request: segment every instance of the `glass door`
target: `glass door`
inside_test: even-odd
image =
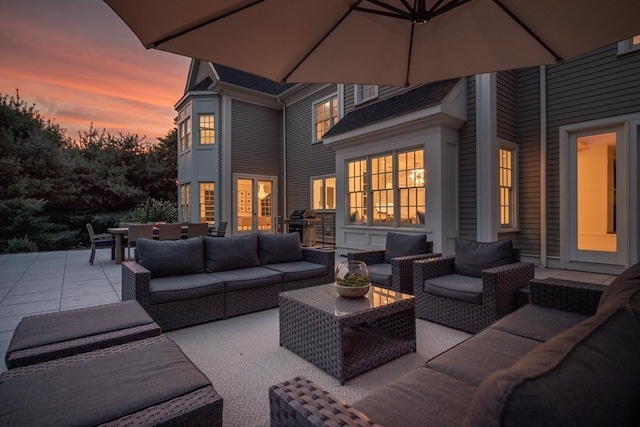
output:
[[[273,233],[275,224],[274,217],[274,201],[275,179],[265,178],[237,177],[236,182],[236,222],[235,226],[236,230],[236,234],[247,234],[256,232]]]

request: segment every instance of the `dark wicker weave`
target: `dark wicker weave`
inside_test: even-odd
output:
[[[298,377],[273,386],[269,389],[270,417],[272,427],[323,426],[344,426],[363,427],[380,426],[372,422],[361,412],[351,408],[343,402],[304,377]]]
[[[239,291],[230,292],[226,292],[226,318],[230,317],[277,307],[278,305],[278,296],[282,288],[281,282],[278,284],[249,289],[243,289]]]
[[[280,344],[293,351],[340,380],[342,384],[348,379],[409,352],[416,351],[415,302],[413,296],[373,287],[366,298],[344,298],[338,296],[333,286],[329,284],[294,291],[284,292],[280,296]]]
[[[328,266],[326,275],[303,280],[284,282],[282,291],[285,291],[309,287],[323,284],[333,282],[335,278],[335,250],[329,250],[309,248],[302,248],[303,256],[303,260],[309,262]],[[277,307],[277,300],[275,307]]]
[[[552,278],[545,279],[534,279],[529,282],[530,302],[534,304],[561,310],[583,314],[589,316],[595,314],[602,294],[607,287],[603,285]]]
[[[48,361],[54,359],[71,356],[79,353],[91,351],[146,338],[161,335],[161,328],[155,323],[147,324],[114,331],[110,331],[95,335],[54,343],[17,351],[7,352],[5,362],[8,369],[15,368]],[[81,308],[59,312],[40,314],[25,317],[25,320],[31,318],[47,318],[56,317],[75,312],[103,310],[115,305],[135,303],[133,300],[129,302],[121,302]]]
[[[175,426],[222,426],[223,399],[217,393],[212,386],[207,386],[186,394],[125,416],[101,425],[108,426],[168,425]],[[6,371],[0,377],[0,382],[9,380],[23,375],[32,374],[97,358],[128,351],[164,341],[169,341],[165,335],[155,337],[123,344],[59,359]],[[80,400],[82,399],[81,390],[78,390]]]
[[[517,308],[517,294],[520,289],[527,285],[530,280],[534,278],[534,265],[530,263],[516,262],[482,271],[483,288],[482,305],[434,295],[424,292],[424,281],[428,279],[455,273],[454,268],[455,256],[445,256],[413,262],[413,281],[416,300],[416,313],[417,317],[474,333],[479,331]],[[513,260],[519,259],[519,250],[514,250]]]
[[[151,304],[149,298],[151,276],[149,271],[135,262],[122,262],[122,300],[128,300],[135,299],[165,331],[166,331],[225,318],[225,297],[223,293],[185,300],[156,304]]]
[[[413,261],[423,259],[440,256],[442,254],[436,254],[432,253],[433,247],[433,242],[427,240],[426,245],[426,253],[392,258],[391,266],[392,268],[392,276],[390,289],[396,291],[409,294],[413,294]],[[352,252],[348,253],[347,257],[349,261],[355,260],[363,262],[368,265],[379,264],[384,263],[385,250],[370,250],[372,251]],[[380,286],[387,287],[381,284],[376,284]]]

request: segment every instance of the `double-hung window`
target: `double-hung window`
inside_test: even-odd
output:
[[[313,142],[321,141],[325,133],[339,121],[339,107],[337,94],[335,94],[313,104],[312,112],[314,128],[313,131]]]
[[[510,144],[505,141],[500,145],[499,152],[499,162],[500,210],[500,224],[501,228],[517,228],[516,217],[517,210],[516,203],[516,160],[517,153],[515,144]]]
[[[348,223],[391,226],[413,226],[425,223],[426,199],[424,159],[424,149],[413,149],[405,151],[398,151],[372,156],[367,158],[348,161],[346,166],[347,176],[347,211],[349,215]]]
[[[199,197],[200,201],[200,221],[210,223],[210,224],[215,223],[215,184],[212,182],[200,182],[200,193]]]
[[[181,221],[191,221],[191,184],[189,183],[184,184],[180,185],[180,205]]]
[[[179,124],[179,144],[180,152],[186,151],[190,148],[191,144],[191,126],[190,117],[188,117]]]
[[[215,135],[214,114],[200,114],[199,117],[199,137],[201,145],[211,144],[215,144]]]
[[[359,84],[355,84],[354,87],[354,103],[357,105],[374,99],[378,97],[378,85]]]
[[[335,210],[336,198],[336,180],[335,176],[327,176],[325,177],[316,177],[312,178],[312,209],[317,210]]]

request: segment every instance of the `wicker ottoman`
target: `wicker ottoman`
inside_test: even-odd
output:
[[[0,375],[0,425],[97,426],[179,425],[192,426],[221,426],[223,402],[207,378],[182,352],[179,347],[164,335],[150,338],[10,370]]]
[[[15,330],[5,357],[6,367],[10,369],[56,359],[141,339],[161,335],[161,329],[135,300],[116,303],[24,317]]]

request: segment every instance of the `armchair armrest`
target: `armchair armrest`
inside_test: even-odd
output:
[[[354,427],[372,426],[381,427],[372,422],[361,412],[351,408],[343,402],[304,377],[300,376],[271,387],[269,391],[270,413],[271,426],[323,426],[328,425]]]
[[[134,261],[122,262],[122,300],[136,300],[145,308],[150,307],[150,301],[149,297],[150,289],[150,271]]]
[[[335,251],[331,250],[308,248],[302,248],[303,255],[303,259],[306,261],[324,265],[326,265],[331,273],[333,273],[335,266]]]
[[[391,285],[394,290],[413,294],[414,291],[413,286],[413,262],[419,260],[438,257],[442,255],[438,253],[425,253],[421,254],[411,255],[392,258],[391,262],[392,272],[392,281]]]
[[[413,271],[413,277],[414,295],[417,295],[423,291],[424,281],[428,279],[455,273],[454,264],[455,258],[452,254],[446,256],[430,257],[430,258],[413,261],[412,265]]]
[[[385,249],[379,250],[373,250],[357,252],[349,252],[347,255],[347,259],[350,261],[361,261],[368,265],[384,263]]]
[[[575,281],[552,278],[545,279],[534,279],[529,282],[530,303],[556,309],[588,315],[593,315],[597,310],[600,298],[607,286],[596,284],[579,282]]]

